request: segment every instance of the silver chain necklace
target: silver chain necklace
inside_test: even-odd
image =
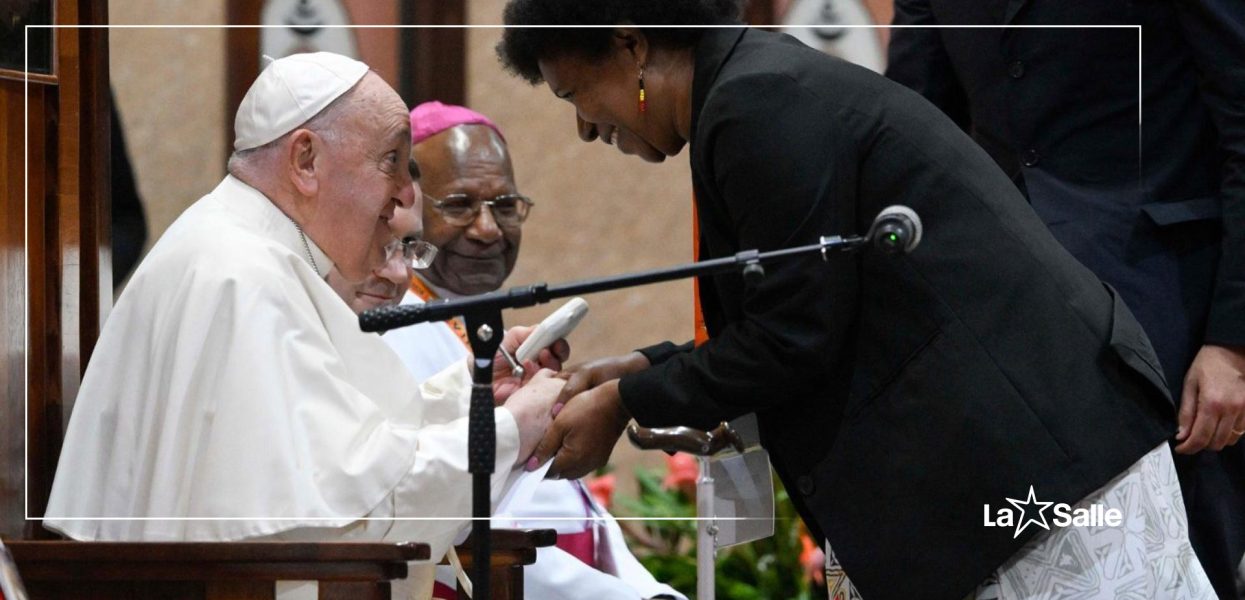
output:
[[[291,218],[287,215],[290,221],[295,227],[298,232],[304,248],[307,257],[311,265],[316,272],[319,273],[318,266],[310,250],[309,244],[302,228]]]

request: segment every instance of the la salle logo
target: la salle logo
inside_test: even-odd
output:
[[[1037,501],[1034,488],[1031,484],[1027,497],[1023,500],[1004,498],[1012,507],[1002,507],[992,512],[990,504],[986,503],[983,508],[983,525],[989,527],[1014,527],[1013,539],[1017,538],[1031,523],[1048,531],[1052,524],[1059,527],[1073,526],[1118,527],[1122,522],[1122,512],[1114,507],[1109,509],[1100,503],[1074,509],[1069,504]],[[1051,508],[1052,518],[1048,524],[1046,513]]]

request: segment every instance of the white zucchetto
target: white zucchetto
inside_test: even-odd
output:
[[[369,70],[367,65],[359,61],[330,52],[296,54],[271,61],[250,87],[240,104],[235,119],[234,151],[250,149],[269,143],[305,123],[358,83]]]

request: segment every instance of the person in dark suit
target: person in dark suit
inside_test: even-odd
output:
[[[111,100],[111,140],[110,153],[112,182],[111,191],[111,244],[113,260],[112,278],[114,287],[119,286],[136,266],[147,240],[147,228],[143,206],[140,199],[114,96]]]
[[[961,124],[1023,191],[1042,221],[1072,254],[1118,291],[1153,341],[1172,396],[1179,403],[1177,464],[1190,522],[1192,543],[1222,598],[1238,597],[1234,575],[1245,551],[1245,444],[1238,443],[1245,430],[1245,110],[1245,12],[1239,3],[1221,0],[1057,2],[1046,0],[897,0],[894,23],[898,25],[1125,25],[1121,28],[897,28],[892,31],[887,76],[918,91]]]
[[[1166,441],[1175,431],[1174,412],[1156,356],[1136,320],[1115,293],[1058,244],[1005,174],[956,124],[914,92],[869,71],[810,49],[787,36],[739,27],[714,29],[636,28],[619,24],[700,24],[729,20],[731,3],[706,0],[511,0],[499,53],[510,70],[575,105],[579,135],[654,162],[678,154],[688,143],[703,259],[817,243],[819,236],[864,231],[883,207],[899,203],[914,208],[926,226],[921,246],[899,258],[867,251],[800,258],[768,264],[764,278],[751,286],[736,274],[701,278],[700,300],[711,339],[699,346],[666,343],[573,369],[555,419],[528,468],[554,456],[552,476],[576,477],[604,463],[630,417],[648,427],[686,425],[702,428],[755,411],[765,448],[811,533],[828,544],[857,591],[867,599],[987,597],[992,582],[1002,583],[1011,566],[1084,528],[1068,527],[1035,537],[1033,527],[998,528],[983,523],[982,508],[1025,497],[1072,505],[1099,497],[1151,459],[1172,468]],[[1209,586],[1181,531],[1183,507],[1173,482],[1167,495],[1138,485],[1141,497],[1175,497],[1177,549],[1137,562],[1143,590],[1155,590],[1158,565],[1178,566],[1177,597],[1208,597]],[[1081,575],[1099,573],[1102,556],[1086,552]],[[613,29],[535,29],[531,25],[619,25]],[[1141,510],[1134,515],[1162,538],[1154,515]],[[1137,533],[1117,526],[1117,537]]]

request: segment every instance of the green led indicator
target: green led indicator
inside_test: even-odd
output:
[[[894,233],[890,233],[887,237],[890,242],[894,243],[898,241],[898,235]]]

